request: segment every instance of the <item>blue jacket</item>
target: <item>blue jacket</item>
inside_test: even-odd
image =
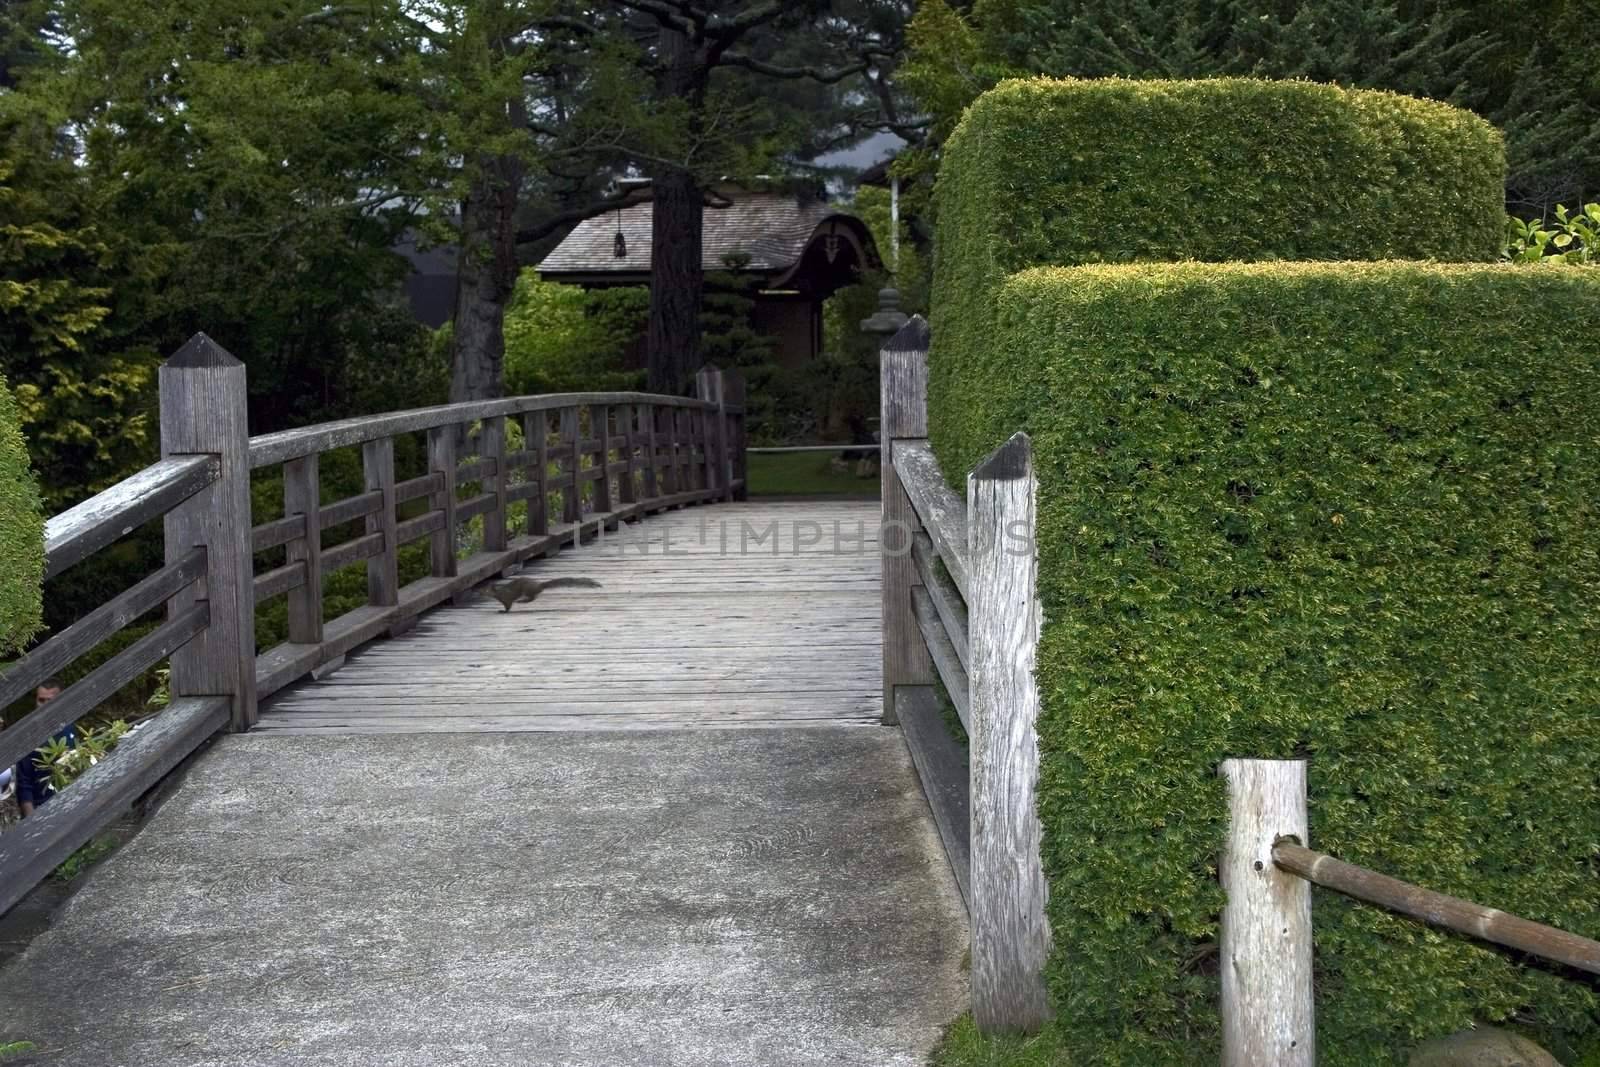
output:
[[[47,802],[54,794],[49,788],[49,775],[37,769],[36,760],[41,754],[36,750],[22,760],[16,767],[16,799],[19,804],[30,803],[37,807]],[[75,728],[70,724],[55,735],[55,739],[64,740],[71,744],[76,744]]]

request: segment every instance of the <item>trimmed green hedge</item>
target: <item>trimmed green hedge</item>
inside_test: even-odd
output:
[[[41,627],[41,583],[44,563],[43,530],[39,495],[21,430],[18,409],[4,378],[0,376],[0,657],[18,653]]]
[[[937,255],[932,304],[934,391],[946,395],[964,392],[966,404],[991,405],[986,385],[1005,362],[991,343],[992,290],[1009,274],[1028,267],[1143,261],[1373,260],[1386,258],[1492,262],[1498,259],[1504,236],[1504,154],[1499,131],[1475,116],[1453,107],[1384,92],[1344,90],[1314,83],[1229,79],[1186,82],[1034,79],[1005,82],[973,103],[946,148],[937,184]],[[962,453],[969,456],[995,442],[963,441]]]
[[[1227,816],[1216,767],[1225,756],[1310,757],[1311,843],[1349,861],[1589,935],[1600,929],[1600,430],[1600,272],[1581,268],[1386,264],[1190,264],[1032,269],[1001,286],[984,403],[945,390],[933,399],[945,467],[961,471],[1020,426],[1034,434],[1040,483],[1042,823],[1056,952],[1049,967],[1066,1062],[1109,1064],[1215,1063],[1218,1051],[1216,920],[1223,901],[1214,870]],[[1318,890],[1315,907],[1320,1063],[1353,1067],[1400,1062],[1417,1039],[1516,1015],[1556,1051],[1600,1035],[1596,986],[1520,965],[1481,946]]]

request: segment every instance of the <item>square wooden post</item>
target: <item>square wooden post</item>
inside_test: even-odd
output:
[[[257,720],[251,497],[245,366],[202,332],[185,344],[158,372],[162,457],[208,453],[220,457],[220,478],[164,517],[165,560],[170,566],[201,545],[208,551],[204,589],[209,605],[209,626],[171,657],[170,689],[173,696],[228,696],[231,704],[230,729],[243,732]],[[198,599],[193,585],[168,601],[169,617],[175,617]]]
[[[1291,836],[1308,846],[1307,763],[1303,760],[1227,759],[1218,770],[1228,783],[1230,824],[1218,875],[1227,898],[1221,921],[1220,944],[1224,1067],[1311,1067],[1315,1063],[1311,883],[1275,866],[1271,852],[1279,837]]]
[[[975,468],[968,478],[970,697],[972,1002],[975,1021],[983,1031],[1037,1031],[1053,1014],[1042,976],[1052,937],[1045,912],[1047,890],[1040,855],[1041,828],[1035,808],[1039,763],[1036,724],[1040,706],[1035,670],[1042,615],[1037,589],[1036,488],[1029,437],[1019,432]]]
[[[918,526],[916,514],[893,468],[893,448],[896,441],[927,438],[927,357],[930,335],[926,322],[917,315],[886,343],[880,352],[882,500],[880,538],[882,589],[882,656],[883,722],[897,723],[894,701],[895,686],[934,684],[934,668],[913,612],[911,588],[920,584],[910,546]]]
[[[304,562],[305,582],[288,592],[288,640],[293,643],[320,644],[323,639],[323,579],[320,556],[321,550],[319,454],[313,453],[284,463],[284,513],[287,518],[301,513],[305,521],[305,534],[288,542],[286,548],[286,562]]]

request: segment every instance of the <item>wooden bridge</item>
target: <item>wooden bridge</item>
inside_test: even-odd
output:
[[[158,620],[61,694],[0,734],[0,762],[13,762],[159,663],[169,661],[171,703],[102,762],[0,840],[0,913],[152,787],[164,798],[142,832],[95,871],[46,932],[0,974],[0,1040],[32,1043],[31,1063],[437,1063],[443,1054],[487,1064],[921,1064],[943,1026],[966,1006],[967,915],[948,856],[950,820],[936,828],[909,747],[885,705],[880,505],[744,501],[743,394],[736,375],[703,370],[693,399],[622,392],[522,397],[382,415],[253,438],[246,434],[243,365],[199,335],[161,370],[161,462],[47,524],[47,573],[53,577],[155,518],[163,519],[167,564],[38,647],[0,676],[0,697],[8,704],[137,622]],[[600,587],[558,587],[508,612],[481,594],[486,583],[516,575],[593,578]],[[361,491],[332,500],[323,479],[345,449],[360,451]],[[345,611],[330,598],[336,571],[362,567],[367,595]],[[258,651],[258,624],[282,600],[287,639]],[[262,506],[262,488],[281,481],[281,508]]]

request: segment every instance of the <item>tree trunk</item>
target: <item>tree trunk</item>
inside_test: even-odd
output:
[[[504,313],[517,279],[515,215],[523,177],[524,163],[514,156],[494,156],[479,161],[480,172],[462,205],[461,236],[454,316],[450,401],[455,402],[499,397],[504,394]]]
[[[703,286],[702,257],[703,199],[698,177],[690,170],[672,169],[652,174],[652,239],[651,298],[647,337],[648,384],[653,392],[682,394],[699,365],[700,314]],[[663,28],[660,39],[661,73],[658,86],[662,99],[683,99],[689,103],[692,138],[702,114],[709,67],[702,50],[681,32]]]
[[[674,395],[682,392],[697,366],[700,341],[700,314],[703,288],[702,255],[702,196],[698,183],[690,172],[673,171],[657,176],[652,183],[653,196],[651,298],[647,340],[649,389]]]

